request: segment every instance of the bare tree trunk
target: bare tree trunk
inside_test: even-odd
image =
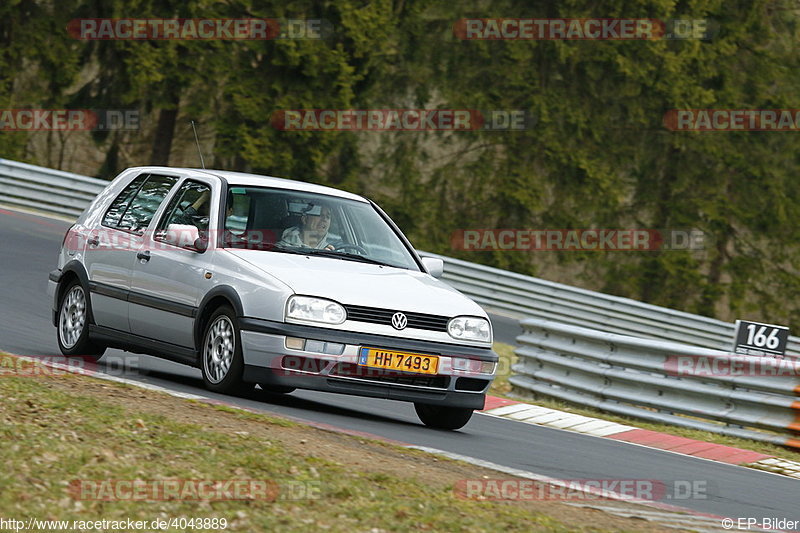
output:
[[[179,107],[180,95],[176,89],[170,96],[170,101],[168,107],[161,109],[159,113],[159,117],[152,148],[150,162],[151,165],[168,166]]]
[[[105,179],[110,179],[117,175],[120,169],[119,168],[120,164],[119,157],[120,146],[119,141],[118,132],[114,132],[114,136],[111,145],[108,149],[103,163],[98,171],[98,176]]]
[[[65,165],[65,157],[67,145],[67,136],[64,132],[59,132],[58,136],[60,144],[58,155],[58,165],[54,168],[65,170],[64,163]]]
[[[714,253],[711,261],[707,278],[707,283],[700,301],[698,313],[708,316],[715,316],[716,305],[723,293],[724,292],[721,285],[723,271],[729,260],[728,245],[734,237],[734,231],[731,223],[730,216],[726,216],[726,223],[718,229],[715,233],[717,237],[713,247]],[[732,198],[733,181],[731,175],[727,175],[725,192],[727,198]]]

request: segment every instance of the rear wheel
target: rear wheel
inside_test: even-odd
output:
[[[473,413],[474,409],[431,405],[427,404],[414,403],[417,415],[426,426],[439,429],[455,430],[463,427],[470,419]]]
[[[204,383],[209,390],[226,394],[232,394],[243,391],[244,387],[242,380],[244,365],[239,331],[236,322],[235,314],[229,306],[220,306],[210,317],[204,332],[201,353],[202,362],[201,367]]]
[[[86,292],[78,280],[72,280],[64,291],[59,305],[57,319],[57,336],[58,344],[62,354],[69,356],[88,356],[98,360],[105,351],[106,347],[95,343],[89,340],[90,306]]]

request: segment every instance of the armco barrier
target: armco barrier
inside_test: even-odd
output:
[[[731,323],[640,302],[626,298],[608,295],[482,265],[420,251],[422,256],[437,257],[445,261],[444,280],[486,308],[508,313],[520,318],[529,317],[544,319],[606,332],[656,339],[721,350],[732,349],[735,325]],[[790,336],[787,345],[787,357],[797,358],[800,353],[800,337]]]
[[[76,218],[90,202],[108,183],[107,181],[4,159],[0,159],[0,202],[20,207],[31,208],[53,214]]]
[[[514,387],[536,394],[552,397],[622,415],[782,445],[800,448],[800,361],[787,360],[777,363],[775,359],[741,356],[733,357],[727,352],[687,346],[682,344],[620,335],[532,318],[520,321],[524,332],[517,340],[518,361],[509,380]]]

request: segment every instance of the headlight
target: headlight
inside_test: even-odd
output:
[[[339,304],[333,301],[324,299],[302,296],[293,296],[288,299],[286,310],[286,318],[304,321],[316,322],[330,324],[340,324],[344,322],[346,318],[346,313],[343,307]]]
[[[449,321],[447,329],[450,336],[456,339],[474,341],[491,342],[492,338],[491,327],[487,319],[472,317],[455,317]]]

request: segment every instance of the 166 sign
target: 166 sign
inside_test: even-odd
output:
[[[748,355],[778,357],[782,357],[785,353],[789,332],[788,327],[741,320],[737,320],[735,332],[734,353],[740,355]]]

